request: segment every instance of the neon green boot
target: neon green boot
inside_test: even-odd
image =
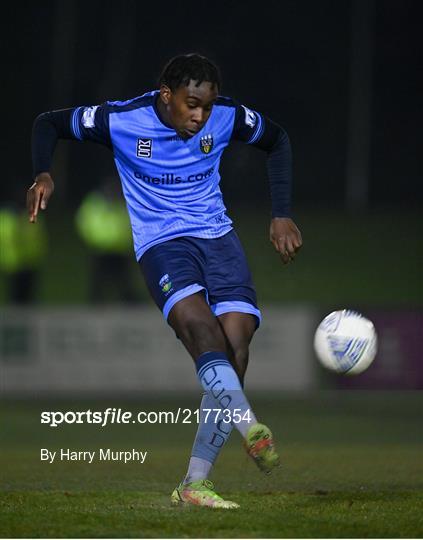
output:
[[[268,427],[263,424],[257,423],[248,429],[249,430],[244,444],[248,454],[251,456],[260,470],[268,474],[276,467],[280,466],[280,459],[274,447],[274,445],[272,433]]]
[[[182,505],[189,504],[214,508],[232,509],[239,508],[238,504],[231,501],[225,500],[214,491],[214,486],[212,482],[208,480],[200,480],[183,484],[181,483],[173,492],[171,496],[171,501],[172,505]]]

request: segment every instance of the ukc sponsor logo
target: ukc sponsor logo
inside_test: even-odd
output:
[[[152,139],[137,138],[137,150],[136,154],[138,158],[150,158],[152,155]]]

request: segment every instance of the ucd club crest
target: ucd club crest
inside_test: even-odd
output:
[[[166,275],[163,275],[159,282],[159,287],[160,285],[161,289],[165,296],[166,296],[171,292],[172,288],[172,283],[168,274],[164,274]]]
[[[213,145],[213,138],[212,134],[208,134],[203,136],[200,138],[200,148],[203,153],[208,154],[209,154],[212,149]]]

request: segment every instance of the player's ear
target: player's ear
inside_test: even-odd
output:
[[[162,100],[166,105],[169,103],[172,92],[170,88],[167,86],[163,84],[160,88],[160,95]]]

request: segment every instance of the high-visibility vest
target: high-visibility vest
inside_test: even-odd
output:
[[[2,208],[0,211],[0,270],[10,274],[25,270],[29,270],[38,268],[44,257],[47,251],[47,233],[41,216],[38,217],[36,224],[29,223],[28,216],[26,212],[19,213],[9,208]]]
[[[132,237],[129,219],[124,202],[120,199],[110,199],[97,192],[92,192],[86,196],[78,210],[76,216],[76,224],[78,232],[86,243],[92,248],[100,252],[127,254],[130,252],[132,244]]]

